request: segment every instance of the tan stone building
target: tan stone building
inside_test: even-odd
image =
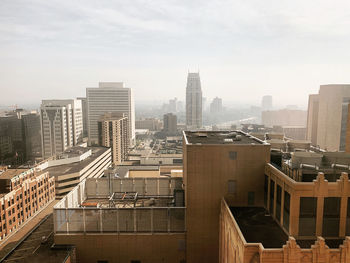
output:
[[[116,165],[120,164],[127,159],[128,150],[129,146],[129,134],[128,130],[129,128],[128,123],[128,119],[125,114],[111,113],[107,113],[98,121],[98,131],[99,145],[112,148],[112,163]]]
[[[348,107],[350,100],[350,85],[338,84],[334,84],[330,85],[321,85],[318,94],[314,94],[309,97],[307,132],[307,139],[311,141],[313,145],[329,151],[344,151],[345,149],[348,116]]]

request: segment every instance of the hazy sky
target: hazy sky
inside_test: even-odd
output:
[[[85,88],[96,86],[99,81],[122,81],[134,90],[136,100],[161,100],[173,97],[184,98],[187,72],[200,70],[203,95],[209,98],[217,96],[239,103],[260,103],[261,95],[272,94],[276,103],[306,105],[308,94],[317,92],[320,84],[335,83],[350,83],[350,0],[337,1],[273,0],[200,1],[194,0],[175,1],[169,0],[94,1],[58,0],[38,0],[34,1],[0,0],[0,104],[7,105],[15,103],[35,103],[48,98],[66,98],[85,96]]]

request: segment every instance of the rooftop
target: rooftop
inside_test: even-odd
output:
[[[50,176],[60,175],[67,174],[75,173],[80,171],[97,158],[110,149],[111,148],[101,147],[89,147],[85,149],[92,150],[92,154],[81,162],[78,162],[60,165],[58,166],[50,167],[44,170],[49,172]]]
[[[7,169],[7,170],[1,173],[0,175],[0,179],[11,179],[16,176],[19,175],[24,172],[28,170],[29,169]]]
[[[159,170],[159,166],[153,165],[154,166],[141,165],[137,166],[133,165],[119,165],[113,170],[111,170],[111,173],[116,175],[121,178],[123,178],[127,175],[129,171],[157,171]]]
[[[262,243],[265,248],[280,248],[285,245],[288,239],[288,235],[287,235],[268,213],[264,208],[260,207],[230,207],[231,212],[239,226],[240,229],[247,243]]]
[[[239,145],[246,144],[264,144],[264,142],[260,140],[241,131],[197,131],[193,132],[191,131],[187,131],[183,133],[187,140],[187,144],[204,144],[208,145],[213,144],[231,144],[229,145],[235,144]]]
[[[58,154],[56,157],[56,159],[62,159],[75,157],[79,156],[84,153],[90,150],[91,149],[87,147],[75,146],[73,147],[68,149],[62,153]]]

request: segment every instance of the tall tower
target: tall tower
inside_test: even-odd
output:
[[[47,158],[64,151],[68,148],[82,141],[83,135],[83,131],[82,108],[80,100],[43,100],[40,108],[41,114],[42,148],[42,153],[44,158]]]
[[[203,127],[202,126],[202,94],[200,78],[199,73],[188,73],[186,91],[186,124],[187,128],[191,129],[195,129]]]
[[[128,132],[129,132],[128,137],[131,140],[129,145],[133,145],[135,140],[135,113],[134,100],[131,88],[126,88],[122,82],[100,82],[98,88],[87,88],[86,91],[87,98],[88,124],[88,130],[89,144],[93,145],[98,143],[98,121],[104,114],[108,112],[113,113],[125,113],[127,118],[129,127]]]
[[[263,96],[261,105],[262,111],[267,111],[272,110],[272,96],[270,95],[267,95]]]

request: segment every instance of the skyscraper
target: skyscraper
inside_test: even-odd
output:
[[[314,95],[310,95],[309,99],[307,131],[307,139],[311,141],[313,144],[329,151],[345,151],[346,137],[350,136],[347,132],[348,111],[350,100],[350,85],[336,84],[331,84],[329,85],[321,85],[320,87],[319,94]]]
[[[111,148],[112,152],[112,162],[116,165],[120,164],[127,159],[128,147],[129,147],[128,128],[128,123],[127,118],[125,113],[105,113],[98,122],[98,127],[99,145]]]
[[[86,91],[87,98],[88,118],[88,127],[89,145],[98,144],[98,122],[101,116],[108,112],[111,113],[125,113],[128,119],[129,133],[128,137],[130,140],[130,145],[133,145],[135,138],[135,113],[134,100],[131,88],[125,88],[123,82],[100,82],[98,88],[87,88]]]
[[[86,98],[82,97],[79,97],[76,99],[81,100],[82,106],[83,125],[83,137],[88,137],[88,123],[87,118],[88,120],[87,113],[87,102]]]
[[[216,98],[215,97],[210,105],[210,113],[214,114],[221,113],[222,111],[222,99],[217,97]]]
[[[188,73],[186,91],[186,122],[187,128],[192,129],[201,128],[202,126],[202,94],[200,78],[199,73]]]
[[[262,111],[265,111],[272,110],[272,96],[270,95],[265,95],[264,97],[263,95],[262,101],[261,108],[262,106]]]
[[[163,116],[164,129],[163,129],[165,133],[171,134],[175,134],[177,131],[177,116],[172,113],[168,113]]]
[[[64,151],[68,148],[75,145],[83,139],[83,129],[82,110],[81,101],[73,99],[71,100],[43,100],[40,108],[41,114],[42,147],[42,153],[44,158],[47,158]]]

